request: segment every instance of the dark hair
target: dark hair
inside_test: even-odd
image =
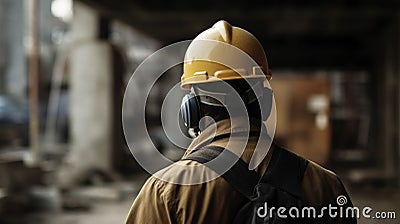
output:
[[[232,117],[239,116],[243,116],[243,114],[239,114],[237,109],[236,111],[234,108],[236,105],[231,105],[232,108],[228,108],[221,106],[214,106],[203,103],[200,103],[201,110],[204,115],[212,117],[216,121],[217,121],[229,118],[231,115]],[[243,96],[245,92],[249,90],[254,85],[258,82],[263,82],[259,79],[248,80],[239,79],[235,80],[224,81],[228,84],[241,96]],[[194,85],[195,90],[197,87],[211,92],[224,93],[233,90],[226,85],[223,85],[219,82],[215,82],[213,83],[209,83]],[[249,104],[245,104],[248,115],[249,118],[253,118],[261,120],[262,118],[259,101],[257,100]],[[229,116],[228,110],[232,113]]]

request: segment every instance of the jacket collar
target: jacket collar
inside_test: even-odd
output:
[[[196,137],[192,142],[183,156],[186,157],[193,149],[198,149],[207,145],[216,143],[223,141],[227,142],[227,139],[231,138],[233,141],[240,139],[239,141],[243,141],[243,135],[246,140],[246,133],[249,137],[254,137],[252,133],[256,133],[256,137],[260,136],[260,140],[266,139],[270,140],[267,130],[264,124],[260,120],[252,119],[248,122],[247,118],[241,117],[236,118],[228,119],[219,121],[214,124],[209,126]],[[234,148],[230,150],[235,151]]]

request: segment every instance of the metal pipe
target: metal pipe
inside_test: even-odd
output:
[[[39,125],[38,106],[39,96],[38,92],[39,78],[39,21],[38,17],[39,11],[39,0],[28,0],[29,26],[29,31],[28,35],[29,41],[28,49],[29,63],[29,129],[30,137],[31,161],[33,166],[38,165],[39,161],[39,154],[40,150],[39,139]]]

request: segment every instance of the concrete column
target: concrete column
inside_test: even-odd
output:
[[[87,165],[99,167],[106,169],[110,169],[110,161],[111,139],[112,134],[111,125],[111,69],[112,65],[111,60],[111,48],[107,43],[97,42],[88,42],[72,51],[70,61],[71,65],[70,100],[71,127],[72,147],[76,160],[82,162],[82,165]]]
[[[3,61],[5,67],[2,72],[4,72],[2,80],[3,91],[7,94],[24,99],[26,98],[27,85],[28,85],[26,66],[26,59],[24,43],[23,39],[25,34],[23,29],[27,20],[24,19],[24,1],[3,0],[0,5],[1,9],[2,24],[4,25],[1,35],[4,42],[4,47],[1,52],[0,61]]]
[[[78,2],[74,2],[74,18],[71,31],[71,47],[69,56],[70,76],[70,105],[71,149],[68,159],[69,164],[68,169],[65,169],[67,175],[62,177],[62,181],[73,182],[78,178],[85,178],[84,175],[93,170],[99,170],[106,173],[111,170],[112,162],[112,142],[113,138],[112,117],[113,119],[112,101],[113,81],[112,76],[113,71],[112,48],[109,43],[98,39],[100,24],[100,17],[94,10]]]
[[[398,87],[399,87],[398,79],[400,68],[398,64],[400,53],[399,49],[400,27],[400,17],[393,19],[398,20],[391,26],[386,34],[385,41],[385,55],[383,55],[385,59],[383,66],[382,84],[381,88],[383,92],[381,99],[383,107],[378,109],[382,110],[382,119],[383,123],[381,127],[382,131],[382,148],[383,156],[384,176],[389,179],[391,184],[398,182],[399,177],[398,174],[400,167],[397,165],[399,160],[399,147],[398,143],[399,131],[399,127],[398,123],[399,117],[398,109],[399,103]]]

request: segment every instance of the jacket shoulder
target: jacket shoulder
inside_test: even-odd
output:
[[[309,160],[309,162],[303,177],[302,185],[304,198],[310,204],[319,207],[325,206],[329,204],[335,204],[338,196],[344,195],[348,196],[346,190],[337,174],[330,170],[329,170],[314,162]]]

